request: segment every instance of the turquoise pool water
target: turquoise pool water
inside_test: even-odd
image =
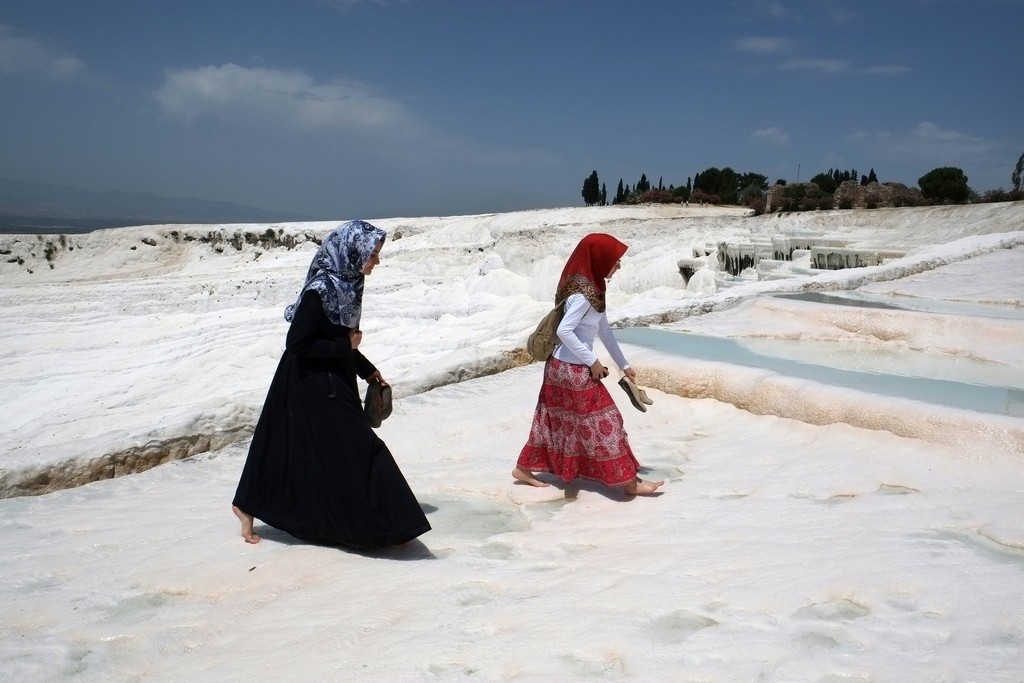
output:
[[[654,328],[625,328],[615,332],[618,341],[682,357],[737,365],[768,370],[787,376],[880,395],[900,397],[937,405],[1024,418],[1024,373],[1009,371],[1002,366],[918,351],[881,349],[870,346],[794,340],[719,338]]]

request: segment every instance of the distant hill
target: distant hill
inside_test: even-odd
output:
[[[96,192],[70,187],[27,181],[0,179],[0,233],[85,232],[96,229],[134,225],[176,223],[258,223],[319,220],[314,217],[294,213],[270,211],[227,202],[182,198],[168,198],[146,193],[129,193],[117,191]]]

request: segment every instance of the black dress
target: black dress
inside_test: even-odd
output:
[[[376,435],[363,411],[355,376],[367,378],[377,370],[359,351],[351,348],[348,328],[331,323],[323,312],[320,296],[314,291],[306,291],[298,305],[287,336],[286,348],[275,374],[254,434],[233,502],[241,510],[266,523],[312,543],[367,548],[399,545],[428,531],[432,528],[385,443]]]

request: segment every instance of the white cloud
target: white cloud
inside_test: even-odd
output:
[[[817,71],[823,73],[840,73],[848,70],[849,66],[849,61],[836,59],[801,59],[786,62],[781,65],[782,70],[795,71]]]
[[[779,146],[787,145],[790,135],[777,125],[771,127],[763,128],[756,130],[751,134],[751,138],[754,142]]]
[[[872,75],[891,76],[901,75],[912,72],[914,70],[909,67],[897,65],[879,65],[864,69],[864,73]]]
[[[373,5],[384,6],[396,4],[409,4],[415,0],[318,0],[322,4],[330,6],[343,10],[349,10],[357,7],[361,5]]]
[[[973,140],[970,137],[956,131],[941,128],[935,124],[929,121],[923,121],[911,130],[909,134],[911,138],[927,142],[964,142]]]
[[[54,78],[69,78],[84,70],[84,62],[78,58],[54,48],[35,38],[21,34],[11,26],[0,23],[0,73],[15,74],[42,74]]]
[[[787,7],[781,3],[777,2],[762,2],[757,7],[762,13],[773,18],[783,18],[790,14],[790,13]]]
[[[852,142],[874,145],[879,149],[887,148],[900,154],[906,153],[913,150],[925,154],[931,155],[935,153],[948,154],[950,150],[955,150],[957,154],[967,155],[990,150],[998,146],[995,142],[949,129],[945,129],[930,121],[923,121],[905,132],[878,131],[872,132],[860,130],[848,135],[847,139]]]
[[[416,125],[415,119],[405,106],[377,95],[363,84],[338,80],[326,83],[317,83],[303,72],[261,68],[248,68],[229,63],[224,65],[169,71],[156,97],[168,115],[184,119],[208,116],[224,116],[234,119],[260,119],[299,130],[408,131]]]
[[[734,43],[735,49],[746,52],[753,52],[763,54],[773,54],[788,51],[792,46],[792,42],[784,38],[770,37],[756,37],[752,36],[738,39]]]
[[[827,14],[829,21],[834,24],[844,24],[853,21],[857,15],[850,11],[843,5],[835,5],[830,7],[825,7],[824,10]]]
[[[348,170],[359,167],[359,174],[398,177],[401,173],[422,174],[435,171],[442,164],[470,168],[550,163],[551,155],[542,149],[499,148],[483,144],[475,139],[436,129],[399,101],[378,95],[371,87],[354,81],[336,80],[320,83],[301,71],[247,67],[228,64],[167,72],[156,97],[167,117],[188,122],[211,119],[230,129],[254,128],[242,134],[246,141],[257,135],[265,137],[260,146],[286,156],[298,145],[316,145],[337,178],[339,162]]]

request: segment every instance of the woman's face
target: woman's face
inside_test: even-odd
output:
[[[364,265],[361,272],[365,275],[369,275],[375,266],[380,263],[380,252],[383,245],[383,240],[377,244]]]
[[[611,279],[612,276],[620,269],[621,265],[621,261],[617,261],[612,267],[606,278],[607,279]]]

